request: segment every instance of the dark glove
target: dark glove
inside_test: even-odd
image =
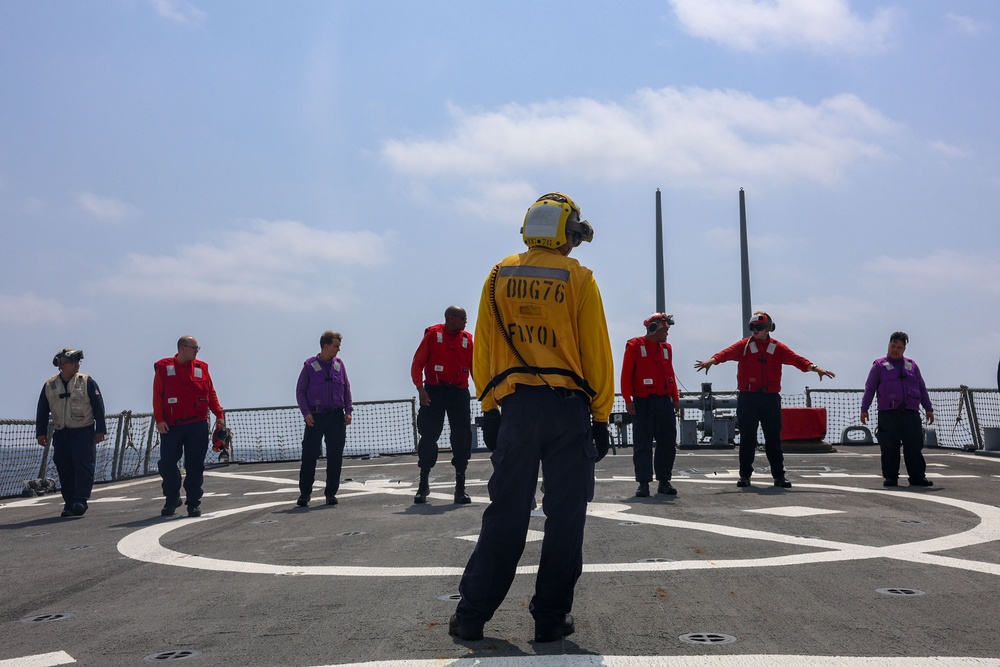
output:
[[[492,452],[496,449],[500,429],[501,417],[500,409],[493,409],[484,413],[481,422],[484,443],[488,450]]]
[[[592,434],[597,453],[596,463],[600,461],[608,454],[610,447],[610,435],[608,427],[608,423],[594,421],[592,424]]]

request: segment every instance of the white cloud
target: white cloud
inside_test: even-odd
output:
[[[160,17],[180,23],[195,23],[203,21],[207,15],[192,4],[183,0],[150,0],[150,2]]]
[[[506,182],[487,181],[469,185],[468,192],[475,195],[466,197],[460,196],[456,198],[455,205],[457,209],[467,215],[485,219],[500,220],[506,225],[526,208],[525,203],[533,201],[538,195],[531,183],[521,180]]]
[[[946,21],[959,31],[969,35],[975,36],[981,34],[990,30],[991,24],[987,21],[974,19],[973,17],[964,16],[949,12],[944,17]]]
[[[934,150],[950,158],[960,158],[965,157],[969,154],[966,150],[954,145],[948,144],[943,141],[937,140],[929,142],[930,147]]]
[[[943,250],[924,257],[896,258],[883,255],[866,263],[862,268],[874,277],[876,284],[883,284],[887,281],[913,292],[938,295],[945,294],[960,295],[981,294],[991,296],[1000,296],[1000,285],[995,278],[1000,272],[1000,261],[993,255]],[[995,303],[989,308],[995,308]]]
[[[836,51],[861,52],[876,50],[885,47],[891,35],[899,11],[892,8],[881,8],[876,10],[871,20],[866,21],[853,13],[847,0],[670,0],[678,20],[692,36],[709,39],[731,48],[743,51],[752,51],[779,48],[824,52]]]
[[[349,269],[378,267],[388,261],[386,249],[387,236],[366,232],[327,231],[309,227],[297,221],[257,221],[247,222],[247,229],[224,233],[209,241],[181,247],[174,256],[153,256],[130,253],[118,273],[93,285],[96,290],[166,302],[248,305],[278,310],[304,311],[318,307],[341,308],[354,298],[342,288],[350,282]]]
[[[89,192],[82,192],[77,195],[76,200],[79,207],[89,214],[101,220],[110,221],[116,221],[121,220],[135,213],[136,209],[130,205],[118,199],[111,197],[101,197]]]
[[[88,317],[90,313],[86,308],[68,307],[51,298],[41,297],[30,291],[20,295],[0,294],[0,325],[19,326],[60,325],[77,321],[82,318]]]
[[[854,95],[841,94],[811,105],[794,98],[759,99],[739,91],[665,88],[640,90],[623,104],[585,99],[558,100],[528,105],[510,104],[497,110],[473,113],[452,106],[453,129],[446,139],[387,140],[381,154],[394,169],[421,182],[458,178],[481,186],[493,182],[493,190],[522,198],[526,174],[559,172],[591,180],[624,182],[654,174],[679,186],[732,187],[750,179],[760,183],[816,182],[829,185],[841,181],[852,164],[885,156],[877,141],[895,130],[896,125]]]

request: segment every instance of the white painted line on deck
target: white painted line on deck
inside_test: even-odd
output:
[[[882,479],[882,474],[835,473],[821,473],[812,474],[800,474],[796,476],[804,478],[831,478]],[[934,479],[940,479],[944,480],[951,479],[979,479],[981,475],[953,474],[955,475],[927,472],[926,477]]]
[[[1000,508],[956,499],[925,494],[908,494],[895,491],[813,484],[799,484],[798,488],[871,495],[909,501],[927,502],[965,510],[981,519],[971,530],[921,541],[878,547],[700,522],[678,520],[642,514],[628,505],[617,503],[590,503],[587,515],[600,519],[624,520],[658,527],[684,529],[743,539],[756,540],[812,549],[811,552],[759,558],[584,564],[585,573],[641,571],[717,570],[727,568],[769,567],[883,558],[937,565],[1000,576],[1000,563],[983,562],[935,555],[934,552],[947,551],[1000,540]],[[255,512],[286,504],[282,502],[272,502],[209,513],[198,519],[172,520],[138,530],[120,541],[117,548],[125,556],[146,562],[215,571],[279,575],[355,576],[374,577],[459,576],[465,567],[351,566],[299,566],[220,559],[176,552],[160,545],[160,538],[168,532],[199,523],[244,512]],[[353,484],[354,495],[408,495],[408,490],[380,489]],[[517,574],[537,573],[537,566],[517,567]],[[473,498],[476,503],[488,503],[487,498]],[[690,483],[706,483],[700,479]]]
[[[293,478],[287,478],[265,477],[256,475],[232,473],[216,471],[207,471],[204,473],[206,477],[223,477],[229,479],[235,479],[251,481],[259,481],[285,485],[290,484],[297,484],[297,479]]]
[[[133,480],[103,485],[96,485],[93,489],[93,493],[101,493],[109,491],[117,490],[139,486],[155,484],[159,485],[162,481],[160,477],[156,475]]]
[[[881,474],[875,474],[843,473],[817,473],[813,474],[798,474],[797,476],[805,478],[827,478],[831,479],[836,478],[859,479],[881,479]]]
[[[61,504],[64,502],[59,494],[49,494],[44,496],[37,496],[19,500],[12,501],[4,504],[0,504],[0,508],[6,509],[36,506],[43,506],[48,505],[55,501]]]
[[[970,453],[930,453],[926,450],[922,450],[925,456],[946,456],[974,460],[978,462],[989,461],[1000,463],[1000,458],[987,456],[978,455]]]
[[[829,514],[834,514],[845,513],[841,510],[832,510],[799,506],[782,506],[784,507],[764,508],[758,509],[742,510],[745,512],[787,517],[802,517]]]
[[[162,536],[179,528],[239,513],[263,510],[271,507],[288,505],[284,502],[272,502],[216,512],[204,515],[198,519],[168,521],[136,531],[119,542],[118,549],[124,556],[145,562],[184,567],[194,569],[250,574],[352,576],[366,577],[375,575],[386,576],[456,576],[464,572],[464,567],[443,568],[439,567],[403,567],[381,568],[346,566],[306,566],[280,565],[211,558],[178,552],[161,546],[159,541]]]
[[[72,664],[77,662],[68,653],[61,651],[9,659],[0,659],[0,667],[54,667],[59,665]]]
[[[289,487],[283,488],[263,491],[246,492],[242,495],[245,497],[264,495],[269,495],[291,493],[299,493],[298,487]]]

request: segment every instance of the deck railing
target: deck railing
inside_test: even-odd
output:
[[[232,463],[243,463],[297,460],[300,456],[304,423],[297,406],[226,410],[227,424],[233,433]],[[107,438],[97,446],[96,482],[106,482],[158,473],[159,437],[151,413],[124,411],[106,417]],[[987,429],[1000,427],[1000,393],[995,389],[976,389],[963,387],[929,390],[935,409],[935,440],[937,446],[973,451],[985,449]],[[418,405],[416,398],[355,403],[353,421],[347,432],[345,456],[356,457],[410,454],[417,450],[416,416]],[[36,441],[34,420],[0,420],[0,498],[22,494],[27,481],[43,478],[58,479],[48,446],[40,447]],[[782,396],[783,407],[823,407],[827,409],[827,442],[839,444],[846,427],[860,426],[860,404],[863,392],[859,389],[806,389],[804,394],[787,394]],[[632,442],[631,425],[626,425],[618,437],[620,443]],[[438,444],[442,449],[449,447],[449,433],[447,423]],[[624,400],[616,396],[614,411],[624,412]],[[877,411],[873,411],[868,426],[873,432],[877,424]],[[472,401],[473,418],[482,415],[478,401]],[[209,448],[207,462],[216,462],[218,455]],[[482,447],[481,435],[476,428],[474,446]],[[698,410],[684,410],[686,418],[694,418]],[[685,397],[699,394],[684,392]]]

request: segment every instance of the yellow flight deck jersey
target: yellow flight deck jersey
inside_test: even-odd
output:
[[[476,323],[473,373],[484,411],[496,408],[503,398],[514,392],[516,384],[560,387],[587,392],[591,397],[591,414],[595,421],[608,422],[614,399],[614,377],[613,360],[601,295],[591,270],[553,249],[534,247],[523,253],[512,255],[501,261],[495,287],[495,301],[511,341],[529,367],[540,374],[527,370],[511,349],[498,326],[491,299],[492,272],[483,289]]]

